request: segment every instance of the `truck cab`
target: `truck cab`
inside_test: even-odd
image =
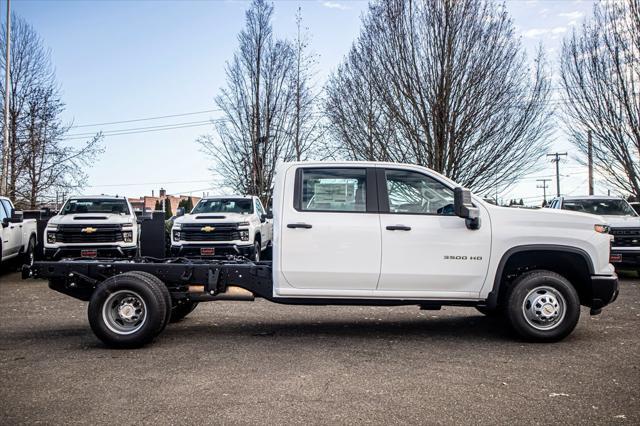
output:
[[[98,196],[79,196],[69,198],[57,214],[48,221],[45,232],[44,243],[44,252],[45,258],[53,260],[64,258],[71,258],[84,257],[88,258],[105,257],[135,257],[138,246],[138,225],[136,216],[128,200],[124,197],[100,195]]]
[[[34,253],[37,241],[37,225],[35,219],[24,219],[22,213],[16,210],[10,199],[6,197],[0,197],[0,262],[4,262],[14,258],[23,257],[23,263],[28,264],[32,264],[34,260]]]
[[[620,197],[602,196],[573,196],[569,197],[557,197],[550,202],[550,208],[580,212],[602,216],[610,227],[609,231],[613,238],[611,249],[611,262],[617,267],[624,269],[631,269],[640,272],[640,217],[633,207],[624,199]]]
[[[171,255],[181,257],[209,257],[228,254],[233,255],[241,255],[259,261],[263,252],[272,244],[273,225],[267,218],[266,212],[259,198],[255,196],[214,196],[201,199],[189,214],[183,215],[175,219],[172,227],[171,238]]]

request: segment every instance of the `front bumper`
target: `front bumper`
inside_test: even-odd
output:
[[[611,275],[595,275],[591,276],[591,301],[590,305],[591,309],[591,314],[594,315],[599,314],[604,306],[614,302],[618,298],[619,290],[618,278],[616,274]]]
[[[615,248],[611,248],[611,263],[618,269],[624,269],[625,267],[634,268],[640,268],[640,250],[618,250]]]
[[[201,257],[201,248],[215,248],[215,255],[239,255],[249,257],[253,255],[253,245],[247,245],[227,244],[224,243],[220,244],[194,244],[172,245],[170,251],[172,257]]]
[[[54,248],[44,247],[44,256],[46,260],[58,260],[66,258],[80,258],[82,250],[97,250],[97,257],[104,258],[130,258],[135,257],[137,250],[137,246],[130,247],[108,246],[85,246],[81,247],[75,246],[69,247],[58,247]]]

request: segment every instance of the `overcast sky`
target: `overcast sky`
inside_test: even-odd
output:
[[[212,101],[218,90],[225,84],[224,68],[237,46],[237,35],[244,24],[245,1],[161,1],[32,1],[12,1],[13,11],[32,24],[49,48],[67,108],[63,118],[75,125],[69,134],[81,139],[89,132],[145,132],[109,136],[104,139],[106,151],[89,171],[88,193],[106,193],[133,196],[148,195],[162,185],[169,193],[201,195],[203,191],[216,194],[220,189],[208,168],[211,160],[201,153],[195,141],[198,136],[214,129],[205,121],[219,116]],[[361,17],[367,6],[367,1],[308,1],[275,1],[274,31],[281,36],[293,36],[295,31],[295,13],[298,6],[302,7],[304,20],[312,37],[311,48],[320,55],[317,74],[320,85],[343,58],[359,31]],[[530,53],[542,42],[556,71],[561,39],[592,12],[592,1],[531,1],[507,1],[507,7],[525,47]],[[576,195],[586,193],[586,171],[571,156],[561,167],[563,192]],[[542,189],[536,189],[536,178],[554,176],[554,166],[545,162],[543,171],[530,176],[501,197],[522,197],[531,202],[541,200]],[[553,150],[572,152],[564,134],[557,131],[552,146]],[[125,123],[121,121],[178,114],[186,115]],[[182,128],[160,131],[148,131],[150,127],[178,125]],[[596,191],[604,193],[607,188],[596,183]],[[554,192],[555,182],[550,182],[550,191]]]

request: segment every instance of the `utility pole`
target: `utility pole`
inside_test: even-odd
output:
[[[559,165],[560,157],[563,156],[567,156],[567,153],[559,153],[558,152],[551,154],[547,154],[547,157],[554,157],[551,161],[556,163],[556,177],[557,195],[559,198],[560,194],[560,180]]]
[[[588,146],[588,195],[594,195],[593,176],[593,153],[592,134],[590,129],[588,132],[588,140],[587,138]]]
[[[546,179],[537,179],[537,182],[542,182],[542,184],[541,185],[537,185],[537,188],[542,188],[543,190],[543,206],[547,205],[546,204],[546,189],[548,188],[547,183],[548,182],[552,180],[548,178],[544,178]]]
[[[0,194],[9,195],[8,184],[9,172],[8,168],[10,163],[9,158],[9,114],[10,106],[9,102],[10,80],[10,30],[11,26],[10,17],[10,0],[7,0],[6,23],[6,48],[5,71],[5,86],[4,109],[4,133],[2,163],[2,173],[0,177]]]

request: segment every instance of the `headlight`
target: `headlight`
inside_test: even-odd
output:
[[[609,233],[610,227],[607,225],[597,224],[595,225],[594,226],[594,230],[599,233]]]
[[[131,222],[127,222],[129,223],[124,223],[120,226],[124,227],[122,228],[127,227],[133,227],[133,223]]]
[[[55,224],[48,224],[46,228],[48,232],[49,231],[53,231],[53,232],[57,231],[57,225]]]
[[[238,226],[248,226],[251,224],[248,222],[242,222],[238,223]]]
[[[173,240],[176,241],[180,241],[181,234],[180,231],[176,230],[173,230]]]
[[[174,223],[173,228],[173,229],[177,230],[181,230],[181,224],[179,223]]]
[[[243,241],[248,241],[249,239],[249,231],[247,230],[242,230],[244,231],[240,231],[240,239]]]
[[[123,234],[123,240],[125,243],[129,243],[133,241],[133,231],[124,231]]]
[[[49,232],[47,232],[47,243],[53,244],[56,243],[56,238],[55,231],[50,233],[51,229],[48,229]]]

